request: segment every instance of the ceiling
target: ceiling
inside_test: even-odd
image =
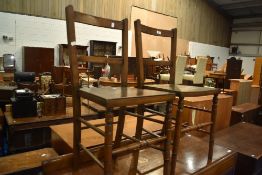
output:
[[[212,4],[216,8],[223,14],[229,18],[233,18],[233,22],[232,26],[233,28],[254,27],[262,27],[262,0],[208,0],[210,4]]]

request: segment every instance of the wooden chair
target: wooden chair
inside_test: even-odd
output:
[[[175,80],[175,84],[182,84],[183,82],[183,78],[184,70],[186,65],[187,57],[185,56],[178,56],[176,62],[176,68],[175,75],[176,79]],[[169,81],[170,77],[170,74],[160,74],[160,81]]]
[[[230,86],[230,80],[228,79],[240,79],[241,76],[242,60],[236,60],[236,58],[235,57],[231,57],[231,58],[227,60],[226,74],[224,88],[228,89]]]
[[[104,169],[104,174],[110,175],[113,174],[113,166],[112,155],[121,153],[132,150],[136,150],[145,147],[150,146],[154,147],[155,143],[164,142],[164,174],[168,174],[170,167],[170,158],[171,124],[171,116],[172,102],[175,96],[174,94],[166,92],[162,92],[151,90],[147,90],[127,87],[128,57],[128,20],[117,21],[93,16],[74,11],[72,6],[67,6],[66,10],[67,34],[70,63],[71,67],[73,108],[74,123],[73,166],[76,172],[77,171],[80,157],[80,150],[82,150],[88,154],[100,167]],[[89,56],[83,56],[77,57],[75,43],[76,43],[75,28],[75,22],[78,22],[100,27],[114,29],[122,31],[122,58],[112,58]],[[77,65],[79,61],[82,62],[96,62],[112,64],[117,64],[122,68],[121,75],[121,87],[110,87],[94,88],[80,87]],[[149,140],[141,141],[141,134],[143,130],[143,119],[155,121],[151,118],[144,116],[144,104],[157,102],[167,102],[167,113],[164,121],[156,121],[165,125],[164,134],[156,137],[154,133],[148,132],[151,136],[155,136]],[[96,103],[106,108],[105,119],[105,132],[96,125],[92,125],[81,117],[81,97]],[[91,151],[81,144],[81,129],[92,129],[104,137],[103,155],[104,163],[101,162]],[[131,115],[137,118],[138,122],[137,122],[135,138],[124,134],[123,131],[125,119],[125,114]],[[120,111],[118,117],[117,128],[115,140],[113,145],[113,115],[112,111],[114,107],[119,107]],[[128,146],[121,147],[121,141],[122,137],[134,142],[136,142]],[[125,110],[126,106],[138,106],[137,113],[132,113]],[[136,168],[137,162],[133,164]],[[81,127],[82,123],[86,127]]]
[[[142,25],[140,20],[135,20],[135,33],[136,53],[138,61],[138,87],[147,89],[156,90],[175,93],[179,98],[177,106],[176,119],[176,124],[173,142],[172,160],[171,167],[172,165],[171,174],[174,175],[175,173],[176,163],[179,146],[181,132],[187,132],[193,130],[199,129],[210,125],[210,130],[209,149],[208,158],[209,162],[212,161],[213,154],[214,138],[214,131],[216,119],[216,113],[218,97],[220,90],[215,88],[210,88],[191,86],[179,85],[175,85],[175,77],[176,57],[177,35],[177,29],[168,30],[164,30],[150,27]],[[144,61],[143,58],[142,37],[142,33],[162,37],[167,37],[171,38],[171,52],[170,61],[160,61],[154,62]],[[170,65],[170,84],[160,84],[148,85],[144,84],[144,64],[159,65]],[[184,107],[202,111],[206,112],[211,114],[211,121],[207,122],[181,129],[181,116]],[[213,95],[213,102],[212,109],[200,108],[189,106],[184,106],[184,98],[187,97],[203,96],[205,95]],[[155,112],[153,111],[149,109],[150,112]]]
[[[197,62],[195,72],[194,74],[184,74],[183,77],[183,81],[189,82],[190,85],[198,85],[203,86],[204,79],[206,68],[206,64],[208,59],[205,57],[197,57]]]

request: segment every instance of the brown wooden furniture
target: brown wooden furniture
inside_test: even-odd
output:
[[[37,77],[39,73],[46,72],[51,72],[52,68],[54,64],[54,48],[50,48],[34,47],[23,47],[23,61],[24,59],[23,70],[25,72],[35,72],[36,74]]]
[[[242,60],[238,60],[234,57],[229,58],[231,59],[227,59],[226,75],[225,79],[226,78],[224,86],[226,87],[223,87],[228,89],[230,86],[230,81],[228,80],[233,79],[239,79],[241,78],[242,64]]]
[[[257,57],[255,60],[255,65],[253,75],[253,84],[251,85],[259,85],[260,83],[261,75],[260,77],[261,73],[262,59],[262,57]]]
[[[215,132],[219,131],[226,128],[230,126],[231,111],[232,107],[233,97],[228,95],[223,94],[219,94],[218,96],[217,109],[218,112],[224,115],[219,115],[216,119]],[[209,114],[203,111],[188,108],[184,108],[181,116],[182,120],[183,123],[187,122],[190,125],[195,125],[207,122],[210,122],[210,118]],[[188,106],[192,106],[198,108],[207,109],[211,109],[212,107],[212,102],[213,96],[211,95],[207,95],[209,96],[193,97],[185,97],[184,100],[184,105]],[[200,136],[200,133],[198,132],[199,133],[193,132]],[[174,108],[175,113],[177,108]],[[201,128],[204,129],[208,129],[206,128]],[[205,135],[204,132],[203,135]]]
[[[127,19],[120,21],[111,20],[88,15],[74,11],[72,6],[68,6],[66,9],[67,33],[68,39],[68,45],[71,69],[73,93],[74,129],[73,167],[78,170],[80,151],[81,149],[91,157],[102,168],[105,174],[109,175],[113,174],[113,162],[112,158],[113,154],[122,153],[129,150],[140,149],[144,147],[150,146],[160,142],[164,142],[164,174],[168,174],[170,169],[170,155],[171,129],[171,116],[172,102],[174,98],[174,94],[171,93],[125,87],[127,86],[128,62],[128,23]],[[76,57],[76,48],[74,44],[76,40],[75,31],[75,22],[83,23],[100,27],[115,29],[122,31],[122,58],[112,58],[88,56]],[[121,77],[122,87],[117,87],[89,88],[83,87],[81,88],[79,84],[78,65],[79,61],[99,63],[117,64],[122,68]],[[155,137],[149,140],[143,141],[141,140],[141,136],[143,129],[143,119],[152,120],[151,118],[144,116],[144,104],[157,102],[167,102],[167,113],[164,121],[153,121],[164,123],[163,135]],[[93,125],[82,118],[81,115],[80,97],[82,97],[106,107],[104,130],[103,132],[97,125]],[[92,129],[104,137],[104,155],[103,153],[104,162],[103,163],[88,149],[81,143],[81,130],[85,129]],[[138,122],[137,124],[135,137],[131,137],[123,133],[125,117],[125,113],[137,117]],[[113,146],[113,117],[112,108],[115,107],[120,107],[119,117],[115,141]],[[122,137],[131,140],[133,142],[130,146],[121,147],[121,143]],[[138,105],[138,112],[134,113],[126,111],[125,108],[131,105]],[[135,161],[133,167],[137,168],[138,161]],[[153,133],[147,131],[149,134],[154,135]],[[82,123],[86,127],[81,127]]]
[[[213,138],[215,126],[217,109],[217,97],[220,91],[219,89],[213,88],[208,88],[191,86],[177,85],[174,84],[175,76],[176,53],[177,37],[177,29],[167,30],[163,30],[142,25],[140,20],[135,20],[135,31],[136,49],[136,53],[138,60],[138,87],[143,88],[162,91],[173,93],[175,93],[179,98],[177,106],[178,106],[176,117],[176,123],[172,156],[172,164],[171,175],[175,174],[176,163],[180,140],[181,132],[185,132],[201,128],[205,126],[210,126],[210,136],[209,147],[208,160],[211,161],[213,155],[214,138]],[[186,107],[207,112],[211,114],[211,121],[209,122],[203,123],[186,128],[182,130],[181,128],[182,120],[181,115],[184,107],[184,97],[204,96],[202,95],[214,95],[212,102],[212,109],[206,109],[198,108],[190,106],[185,106]],[[170,58],[172,59],[168,62],[162,62],[164,61],[150,63],[149,61],[145,62],[143,59],[142,36],[142,33],[143,33],[155,36],[168,37],[171,39],[171,53]],[[169,84],[144,85],[144,64],[170,65],[170,77]]]
[[[251,92],[251,88],[252,80],[236,79],[231,79],[230,82],[230,89],[238,91],[237,92],[236,106],[237,105],[239,105],[244,103],[248,103],[250,102]]]
[[[231,116],[230,125],[232,125],[240,122],[244,122],[255,123],[255,121],[258,115],[259,110],[261,106],[256,104],[249,103],[245,103],[243,104],[242,104],[235,106],[232,107],[232,112]]]
[[[66,115],[55,115],[36,117],[13,118],[12,113],[10,112],[6,112],[4,113],[7,124],[9,153],[10,152],[12,153],[39,148],[50,145],[50,141],[51,135],[49,125],[55,125],[65,123],[69,123],[73,121],[73,111],[72,107],[66,107]],[[82,114],[85,119],[91,119],[96,117],[97,113],[88,108],[83,106],[81,109]]]
[[[254,124],[244,123],[240,123],[219,132],[215,134],[215,144],[225,147],[239,153],[235,174],[238,175],[257,174],[261,174],[262,170],[262,136],[261,138],[262,129],[260,126],[252,125]]]
[[[4,175],[5,174],[38,174],[42,169],[41,164],[42,166],[42,161],[44,161],[53,158],[57,156],[57,153],[51,148],[43,148],[45,149],[41,149],[23,153],[8,156],[2,157],[0,157],[0,174]]]
[[[69,56],[68,51],[67,44],[59,44],[59,65],[64,66],[70,66],[69,61]],[[87,55],[87,47],[89,46],[76,45],[77,51],[77,55]]]
[[[93,56],[103,56],[108,55],[112,56],[116,55],[116,42],[100,41],[94,40],[90,40],[90,55]]]

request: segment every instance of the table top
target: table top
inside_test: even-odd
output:
[[[240,123],[218,132],[215,135],[215,144],[222,146],[250,157],[252,157],[256,159],[260,159],[262,155],[262,134],[261,136],[262,131],[262,127],[258,126],[248,123]]]
[[[129,106],[134,105],[151,103],[158,102],[162,102],[167,101],[174,100],[175,96],[175,94],[171,92],[166,92],[153,90],[141,89],[130,87],[102,87],[98,88],[92,87],[91,88],[83,87],[84,88],[80,88],[80,93],[81,97],[88,99],[94,102],[104,106],[107,107],[114,107]]]
[[[36,128],[47,127],[51,125],[54,125],[64,123],[72,122],[73,120],[73,108],[71,107],[67,107],[66,110],[66,114],[62,115],[55,115],[45,116],[37,117],[39,116],[34,117],[14,118],[13,117],[11,112],[4,112],[5,116],[8,126],[15,130],[22,130]],[[81,109],[81,115],[85,117],[86,118],[90,117],[90,118],[98,116],[96,115],[98,114],[85,106],[82,106]]]
[[[217,94],[221,91],[217,88],[202,87],[192,86],[183,85],[165,84],[155,84],[153,85],[145,85],[143,86],[147,89],[159,90],[161,91],[172,92],[176,94],[178,96],[188,97],[201,96]]]

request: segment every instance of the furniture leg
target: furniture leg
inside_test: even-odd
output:
[[[164,126],[164,133],[166,137],[166,140],[164,144],[164,175],[168,175],[170,174],[170,170],[171,166],[170,161],[171,142],[172,138],[172,131],[171,127],[172,117],[173,101],[169,101],[167,104],[166,109],[166,114]]]
[[[171,168],[172,166],[171,171],[171,175],[175,175],[175,171],[176,165],[177,156],[178,152],[180,139],[181,129],[181,124],[182,120],[181,118],[183,110],[184,101],[184,97],[180,96],[179,99],[178,103],[178,107],[176,115],[176,123],[174,137],[173,142],[174,140],[173,147],[172,155]]]
[[[124,113],[125,107],[121,107],[120,110],[117,124],[117,128],[114,144],[114,148],[116,148],[120,147],[121,143],[122,136],[124,128],[125,120],[125,115]]]
[[[211,120],[212,124],[210,130],[209,146],[208,158],[208,162],[211,162],[212,160],[213,154],[214,138],[215,124],[216,122],[217,110],[218,94],[214,94],[212,107]]]
[[[113,173],[112,156],[112,148],[113,130],[113,115],[112,110],[111,108],[107,108],[105,116],[105,136],[104,141],[105,139],[104,152],[104,175],[112,175]]]
[[[137,170],[139,155],[139,149],[135,150],[132,156],[132,159],[130,167],[129,174],[136,174]],[[142,136],[143,126],[144,119],[137,117],[137,121],[135,137],[136,139],[141,140]],[[144,105],[139,105],[137,109],[137,113],[141,115],[144,115]]]
[[[75,98],[73,103],[74,107],[73,114],[73,124],[74,122],[73,129],[73,148],[73,170],[76,171],[78,170],[78,165],[79,165],[78,161],[80,156],[80,152],[81,134],[81,123],[79,119],[81,117],[81,113],[80,98]]]

